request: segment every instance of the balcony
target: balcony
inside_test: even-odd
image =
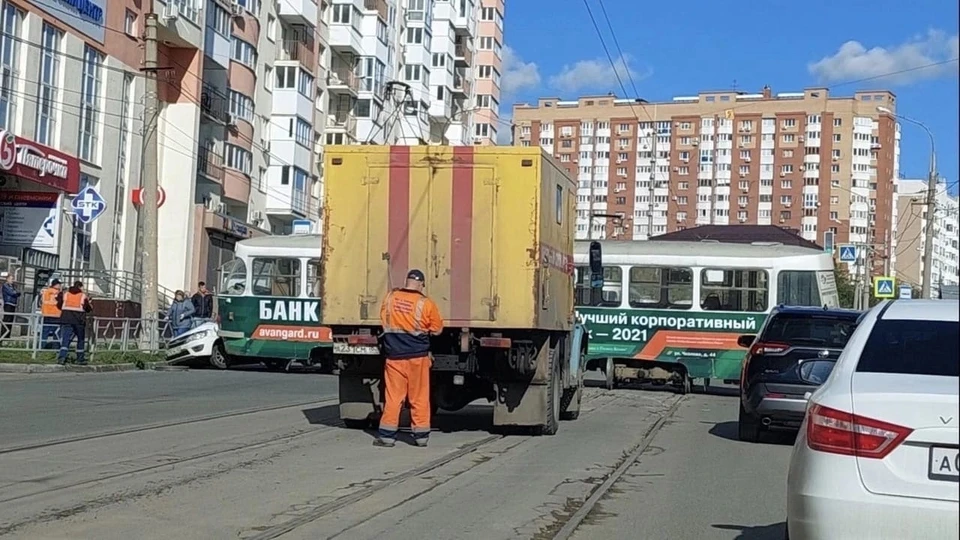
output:
[[[281,41],[277,49],[276,61],[297,61],[308,72],[313,73],[317,65],[316,60],[316,55],[314,49],[314,43],[310,41],[287,39]]]
[[[388,20],[388,6],[386,0],[364,0],[364,9],[369,10],[376,11],[379,17],[385,22]]]
[[[218,32],[212,27],[208,25],[205,29],[205,35],[204,52],[207,58],[212,60],[211,67],[216,67],[222,69],[226,69],[229,67],[231,46],[230,38]]]
[[[219,184],[223,184],[224,180],[224,158],[213,149],[201,145],[198,151],[197,166],[197,172],[199,176],[213,181]]]
[[[284,0],[278,3],[278,15],[282,18],[294,24],[306,24],[311,26],[315,25],[318,18],[318,8],[315,0]]]
[[[190,48],[200,50],[204,48],[205,33],[202,24],[203,20],[199,0],[158,0],[155,4],[155,11],[159,15],[158,38],[160,42],[168,42],[171,46],[179,48]]]
[[[226,124],[229,117],[229,102],[227,96],[219,92],[208,85],[205,84],[201,94],[200,105],[201,111],[204,116],[218,123]]]
[[[453,92],[459,94],[463,94],[469,96],[471,93],[472,87],[472,83],[466,79],[463,75],[458,74],[454,76]]]
[[[463,43],[459,43],[455,45],[455,61],[458,66],[468,66],[473,64],[473,51],[470,47]]]
[[[344,67],[335,67],[327,73],[327,91],[331,93],[347,93],[356,95],[359,89],[359,79],[352,70]]]
[[[351,134],[355,134],[357,125],[357,121],[353,114],[346,112],[337,112],[339,113],[328,114],[327,116],[326,127],[327,131],[342,131]]]

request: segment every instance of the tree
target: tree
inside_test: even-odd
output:
[[[856,287],[846,269],[839,263],[835,262],[835,278],[840,307],[851,308],[855,305]]]

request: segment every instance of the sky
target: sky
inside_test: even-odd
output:
[[[538,97],[573,99],[585,94],[596,93],[635,97],[634,82],[639,96],[649,101],[670,101],[674,96],[694,95],[701,90],[735,89],[758,93],[765,84],[771,86],[774,93],[797,91],[810,86],[828,86],[832,96],[848,96],[858,89],[889,89],[897,95],[898,113],[927,125],[935,137],[939,174],[956,194],[960,175],[958,129],[958,30],[960,14],[956,0],[809,0],[797,3],[780,0],[747,0],[731,3],[703,0],[680,2],[650,2],[635,0],[506,0],[501,112],[509,118],[514,103],[535,103]],[[926,178],[930,153],[930,141],[922,128],[902,121],[901,174],[908,178]],[[590,7],[628,92],[621,90],[584,3]],[[610,19],[616,41],[611,36],[602,7]],[[499,130],[509,140],[509,120]]]

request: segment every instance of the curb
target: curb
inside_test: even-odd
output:
[[[31,364],[9,363],[0,363],[0,373],[57,373],[62,372],[85,373],[118,372],[130,371],[151,370],[173,365],[168,362],[151,362],[143,364],[142,368],[134,363],[112,364],[95,364],[82,366],[73,364],[62,365],[54,364]]]

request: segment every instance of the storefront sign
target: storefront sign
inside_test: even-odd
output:
[[[46,7],[53,16],[99,42],[104,43],[105,27],[105,12],[106,0],[30,0],[42,8]]]
[[[71,194],[78,192],[80,184],[80,164],[77,158],[48,147],[17,136],[5,130],[0,130],[0,171]]]
[[[59,229],[58,194],[45,192],[2,191],[0,195],[0,245],[26,247],[40,250],[56,252]]]

